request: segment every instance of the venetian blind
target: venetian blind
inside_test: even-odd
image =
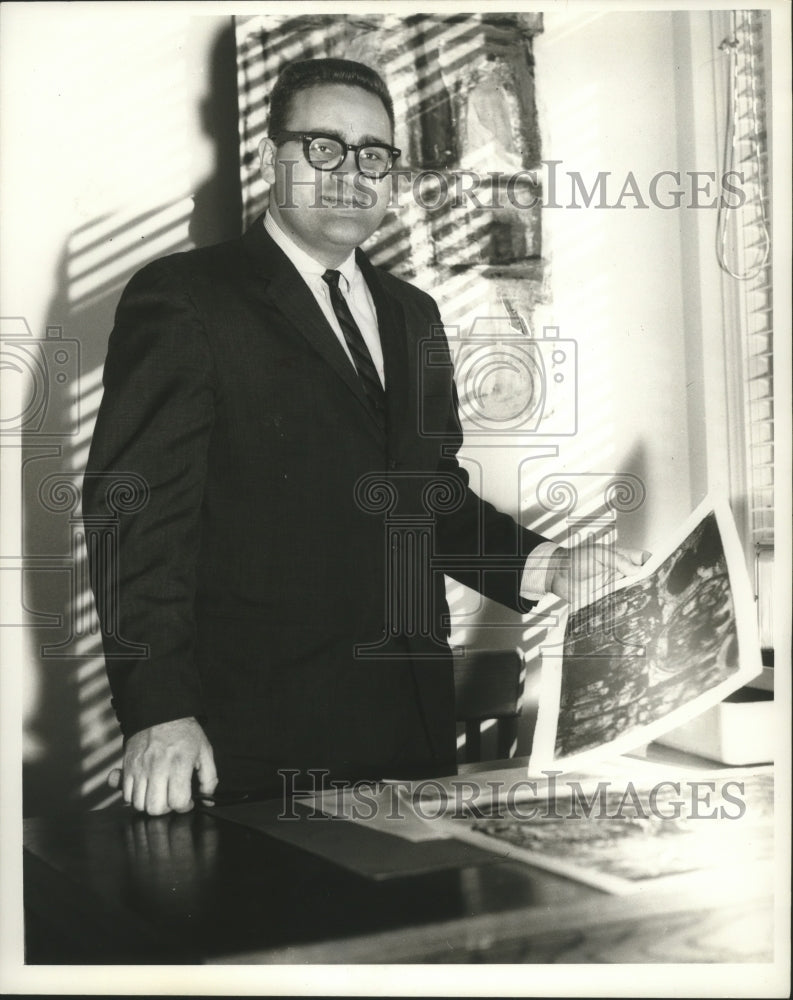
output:
[[[771,199],[768,121],[769,117],[770,69],[767,58],[767,11],[732,11],[730,35],[720,44],[728,62],[727,84],[728,90],[724,171],[736,171],[741,195],[720,210],[716,247],[720,268],[728,274],[735,328],[726,345],[739,364],[731,416],[734,428],[731,460],[736,468],[733,477],[739,505],[745,508],[745,543],[754,559],[762,645],[772,646],[771,600],[774,535],[774,391],[773,368],[773,297],[771,255]]]

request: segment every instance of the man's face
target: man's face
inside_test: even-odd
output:
[[[268,138],[261,145],[263,178],[271,185],[269,211],[291,238],[303,249],[326,266],[336,266],[377,229],[386,213],[390,192],[390,177],[377,180],[358,174],[354,153],[349,151],[344,162],[334,171],[318,171],[306,161],[301,140],[290,140],[276,147]],[[358,87],[334,84],[317,86],[298,92],[292,99],[286,130],[309,133],[315,131],[337,136],[353,146],[368,142],[392,144],[391,126],[385,108],[379,98]]]

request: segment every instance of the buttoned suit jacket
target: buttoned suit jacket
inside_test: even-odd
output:
[[[277,787],[279,769],[320,770],[351,778],[454,771],[455,746],[453,678],[444,572],[519,611],[531,607],[518,596],[526,556],[542,539],[476,496],[455,456],[462,443],[451,357],[433,298],[370,263],[359,249],[357,259],[375,303],[387,382],[387,431],[379,430],[358,377],[302,277],[266,232],[260,217],[240,239],[154,261],[132,278],[119,303],[104,370],[104,391],[85,476],[83,501],[92,577],[115,709],[125,736],[157,723],[195,715],[207,730],[224,787]],[[127,479],[143,485],[144,496],[121,514],[112,509],[112,481]],[[113,523],[113,551],[90,540],[101,523]]]

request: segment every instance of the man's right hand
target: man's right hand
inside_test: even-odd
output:
[[[197,771],[200,793],[211,796],[218,784],[212,748],[202,728],[195,718],[190,717],[167,722],[139,731],[126,741],[121,771],[115,768],[108,777],[109,787],[122,789],[124,801],[139,811],[152,815],[161,815],[173,810],[182,813],[190,811],[193,807],[192,790],[192,772]]]

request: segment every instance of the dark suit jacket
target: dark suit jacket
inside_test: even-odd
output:
[[[339,777],[454,771],[454,701],[443,571],[518,610],[530,607],[517,595],[526,555],[542,540],[475,496],[454,456],[462,443],[452,365],[436,305],[428,295],[357,257],[376,305],[386,370],[388,427],[384,436],[371,414],[359,379],[302,278],[266,233],[260,218],[241,239],[155,261],[132,278],[120,301],[105,364],[104,392],[89,459],[83,498],[92,573],[115,708],[125,735],[164,721],[194,715],[201,720],[212,743],[223,784],[262,787],[280,768],[327,769]],[[92,528],[108,515],[108,475],[133,474],[147,485],[147,503],[116,520],[119,560],[102,561],[102,545],[90,543]],[[147,648],[130,657],[130,642]]]

